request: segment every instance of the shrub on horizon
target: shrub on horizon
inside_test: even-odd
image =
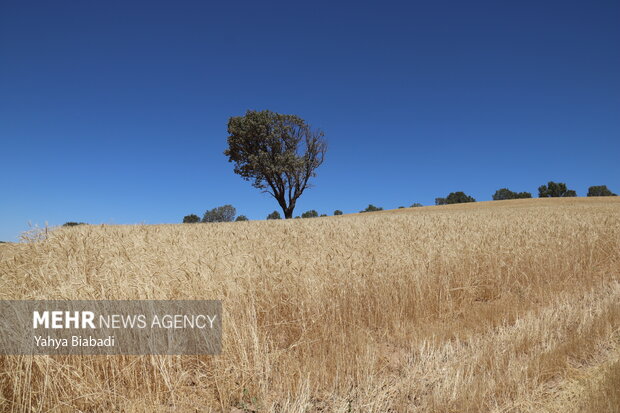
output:
[[[182,223],[196,223],[200,222],[200,217],[195,214],[189,214],[191,215],[186,215],[183,219]]]
[[[82,222],[67,222],[62,225],[64,227],[71,227],[81,225],[86,225],[86,223]]]
[[[281,219],[281,216],[279,212],[277,211],[273,211],[273,212],[269,214],[266,218],[268,220],[274,220]]]
[[[248,221],[248,218],[244,215],[239,215],[235,220],[235,222]]]
[[[335,210],[333,214],[334,216],[338,216],[343,215],[343,212],[340,210]]]
[[[208,223],[217,222],[231,222],[234,220],[236,213],[236,209],[231,205],[227,204],[227,205],[217,207],[210,210],[206,211],[202,219],[202,222]]]
[[[450,193],[446,199],[447,203],[450,204],[463,203],[476,202],[476,200],[472,197],[468,195],[467,196],[464,192],[458,191],[460,192],[454,192]]]
[[[608,196],[616,196],[618,195],[614,193],[609,190],[606,185],[601,185],[599,186],[591,186],[589,187],[587,196],[589,197]]]
[[[436,198],[435,203],[436,205],[440,205],[455,204],[462,203],[477,202],[474,198],[468,195],[461,191],[456,192],[452,192],[445,198]]]
[[[547,197],[577,197],[576,191],[568,189],[565,183],[557,183],[550,180],[547,185],[543,185],[538,188],[540,198]]]
[[[302,212],[301,218],[314,218],[319,216],[318,212],[315,210],[310,210],[303,213]]]
[[[377,207],[372,204],[369,204],[367,208],[364,210],[360,211],[360,213],[368,212],[372,212],[381,211],[384,209],[381,207]]]
[[[532,198],[531,193],[527,192],[523,192],[517,193],[510,190],[506,188],[501,188],[495,192],[495,193],[492,197],[493,200],[502,200],[517,199]]]

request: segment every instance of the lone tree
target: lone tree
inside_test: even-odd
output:
[[[540,198],[547,197],[576,197],[576,191],[567,189],[566,183],[557,183],[550,180],[547,185],[543,185],[538,188]]]
[[[235,220],[235,222],[239,222],[248,221],[248,218],[244,215],[239,215]]]
[[[338,216],[343,215],[343,212],[340,210],[335,210],[333,214],[335,215],[333,216]]]
[[[200,222],[200,219],[198,215],[194,214],[189,214],[191,215],[186,215],[183,219],[183,223],[196,223]]]
[[[287,219],[292,217],[297,200],[310,185],[308,180],[316,175],[315,171],[323,162],[327,147],[323,131],[313,131],[305,121],[296,115],[288,115],[267,111],[254,111],[248,110],[244,116],[230,118],[228,124],[228,148],[224,153],[234,165],[234,171],[247,181],[252,181],[253,186],[270,194],[276,199]]]
[[[609,190],[606,185],[601,185],[599,186],[590,186],[588,190],[587,196],[589,197],[606,196],[616,196],[618,195],[614,193]]]
[[[234,220],[236,213],[236,209],[231,205],[225,205],[217,207],[205,212],[205,213],[202,219],[202,223],[219,222],[231,222]]]
[[[519,192],[521,193],[514,192],[506,188],[501,188],[495,192],[495,193],[492,197],[493,200],[506,200],[515,199],[532,198],[531,193],[527,192]]]

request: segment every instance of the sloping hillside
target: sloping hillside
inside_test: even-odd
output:
[[[407,209],[300,220],[144,226],[84,226],[56,229],[44,240],[16,246],[10,254],[0,253],[0,299],[222,299],[224,304],[224,349],[221,356],[188,357],[170,356],[0,357],[0,409],[8,411],[57,410],[202,411],[430,411],[435,412],[526,411],[607,411],[618,401],[620,344],[620,198],[573,198],[503,201]]]

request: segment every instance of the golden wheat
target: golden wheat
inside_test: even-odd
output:
[[[213,224],[138,226],[85,226],[57,229],[29,242],[0,248],[0,299],[222,299],[224,306],[223,353],[218,356],[0,356],[0,409],[7,411],[95,411],[428,412],[523,412],[618,411],[620,359],[620,200],[613,198],[498,201],[454,206],[416,208],[314,219]]]

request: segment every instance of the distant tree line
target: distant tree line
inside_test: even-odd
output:
[[[549,181],[546,185],[543,185],[538,188],[538,194],[539,198],[554,197],[577,197],[576,190],[568,189],[565,183]],[[472,202],[477,202],[474,198],[462,192],[452,192],[447,197],[435,198],[435,205],[442,205]],[[500,188],[492,196],[492,200],[504,200],[532,198],[532,194],[528,192],[515,192],[507,188]],[[605,184],[598,186],[590,186],[587,195],[588,197],[597,196],[618,196],[609,190]]]
[[[197,223],[230,222],[249,221],[245,215],[236,216],[236,209],[231,205],[224,205],[206,211],[201,219],[197,214],[186,215],[183,219],[183,223]],[[544,185],[538,187],[538,194],[540,198],[553,197],[573,197],[577,196],[576,191],[568,188],[566,184],[551,181]],[[476,202],[475,198],[461,191],[449,193],[446,197],[439,197],[435,199],[435,205],[443,205]],[[492,200],[507,200],[532,198],[532,194],[528,192],[515,192],[507,188],[500,188],[492,196]],[[587,197],[604,196],[618,196],[608,189],[606,185],[600,185],[598,186],[589,186]],[[313,209],[302,213],[301,216],[295,216],[295,218],[307,218],[326,217],[328,214],[321,214]],[[384,207],[380,207],[370,204],[359,213],[382,211]],[[282,219],[280,212],[274,211],[266,216],[266,220],[277,220]],[[81,222],[67,222],[62,226],[72,226],[85,224]],[[343,211],[337,209],[333,213],[334,216],[338,216],[343,215]],[[422,203],[414,203],[409,207],[422,207]],[[403,205],[398,208],[405,208]]]

